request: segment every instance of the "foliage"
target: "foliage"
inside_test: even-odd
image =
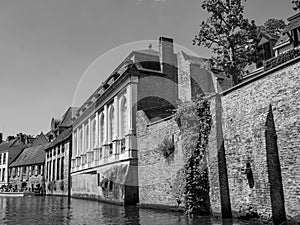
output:
[[[300,56],[300,50],[299,48],[297,49],[292,49],[286,52],[281,54],[276,57],[270,59],[265,62],[265,71],[273,68],[290,60],[299,56]]]
[[[231,76],[234,84],[239,83],[242,75],[241,72],[246,65],[256,61],[257,57],[255,49],[258,37],[257,33],[258,31],[254,21],[249,22],[248,19],[244,19],[244,7],[242,4],[242,0],[204,0],[202,4],[202,8],[212,15],[208,18],[206,22],[203,21],[200,26],[200,31],[194,38],[193,43],[207,47],[212,49],[213,56],[211,59],[213,68],[224,72],[229,76]]]
[[[191,102],[183,103],[179,106],[174,119],[181,121],[181,127],[183,139],[183,147],[185,159],[184,165],[185,177],[184,199],[185,203],[185,211],[187,215],[196,214],[209,214],[210,210],[209,201],[209,187],[207,166],[205,156],[206,149],[211,128],[211,118],[209,102],[200,97]]]
[[[175,150],[175,147],[173,139],[168,137],[165,137],[162,142],[158,146],[158,150],[161,152],[165,159],[169,159],[173,154]]]
[[[183,167],[182,169],[178,170],[173,180],[168,180],[170,185],[170,187],[173,191],[171,192],[176,201],[178,205],[179,206],[184,203],[184,199],[185,181],[185,171]]]
[[[293,7],[293,11],[294,10],[296,11],[300,9],[300,0],[293,0],[291,1],[293,5],[292,9]]]
[[[275,35],[279,36],[282,32],[286,25],[284,21],[282,19],[270,18],[264,24],[264,26],[261,26],[261,31],[265,31],[266,33]]]

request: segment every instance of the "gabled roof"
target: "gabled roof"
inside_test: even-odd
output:
[[[63,116],[62,119],[61,123],[58,125],[61,127],[70,127],[72,124],[73,123],[72,118],[76,113],[79,108],[80,107],[69,107],[69,108]]]
[[[10,163],[14,161],[20,154],[26,146],[24,143],[22,143],[19,139],[15,139],[8,142],[4,142],[0,144],[0,152],[8,152],[8,163],[10,166]]]
[[[45,150],[50,144],[51,143],[48,143],[40,145],[24,149],[22,153],[19,156],[14,162],[10,164],[10,167],[22,166],[27,165],[31,165],[44,163],[45,159]]]
[[[48,143],[47,137],[43,134],[43,133],[42,131],[40,135],[37,135],[37,136],[32,145],[32,147],[45,144]]]
[[[72,128],[69,128],[66,130],[61,134],[53,141],[51,143],[48,147],[48,149],[52,147],[53,147],[59,143],[64,141],[69,138],[72,134]]]
[[[24,143],[23,143],[18,139],[13,139],[13,140],[6,142],[1,143],[0,146],[0,151],[6,151],[11,148],[20,148],[22,149],[26,147]]]

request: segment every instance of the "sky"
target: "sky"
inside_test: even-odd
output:
[[[42,132],[47,133],[50,128],[50,122],[53,117],[60,119],[69,106],[80,106],[121,62],[132,50],[148,48],[149,42],[153,44],[153,49],[157,49],[157,41],[160,36],[172,37],[179,48],[184,48],[202,57],[209,57],[211,52],[207,49],[192,45],[192,39],[197,34],[201,21],[206,20],[208,14],[202,10],[201,5],[202,1],[196,0],[38,0],[0,0],[0,132],[4,133],[4,137],[22,132],[27,134],[36,135]],[[289,0],[248,0],[245,4],[245,17],[255,20],[258,25],[263,23],[269,18],[280,18],[285,19],[294,14]]]

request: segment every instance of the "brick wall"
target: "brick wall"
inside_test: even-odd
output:
[[[243,216],[250,211],[255,211],[263,217],[268,218],[272,216],[270,193],[270,186],[268,176],[267,158],[265,138],[265,127],[269,105],[272,104],[275,125],[278,141],[278,150],[281,168],[285,208],[287,216],[296,216],[300,214],[300,128],[300,115],[299,111],[300,107],[300,81],[299,76],[300,64],[299,60],[291,65],[279,68],[262,77],[223,94],[222,98],[222,106],[223,108],[222,119],[230,194],[231,205],[233,212]],[[217,157],[216,135],[215,128],[215,109],[213,109],[214,126],[210,137],[209,150],[210,194],[212,209],[213,212],[220,212],[220,193],[218,176]],[[246,173],[246,163],[250,163],[253,174],[254,182],[254,187],[250,188]],[[212,102],[212,109],[214,106],[214,99]]]
[[[183,206],[181,201],[179,205],[177,199],[183,200],[179,198],[181,189],[180,191],[178,188],[183,179],[179,180],[180,174],[179,170],[183,168],[183,158],[181,146],[179,139],[179,131],[176,122],[172,119],[163,120],[155,123],[149,124],[149,120],[143,111],[137,111],[137,141],[139,166],[138,170],[139,184],[139,198],[141,205],[154,205],[152,206],[160,205],[174,207]],[[170,138],[174,134],[175,151],[174,156],[171,160],[166,160],[157,147],[163,140],[166,137]]]

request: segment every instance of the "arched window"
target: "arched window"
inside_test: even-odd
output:
[[[95,146],[96,134],[96,122],[95,117],[94,117],[91,122],[91,146],[90,146],[92,150]]]
[[[109,131],[110,129],[109,135],[110,133],[109,137],[109,140],[112,141],[115,135],[115,121],[114,108],[115,107],[111,106],[110,110],[109,123],[110,127]]]
[[[126,133],[127,129],[127,101],[125,97],[123,97],[121,101],[121,122],[120,126],[121,130],[121,137],[124,137]]]
[[[85,153],[88,148],[88,144],[89,134],[89,125],[87,122],[84,126],[85,133],[84,138],[84,151]]]
[[[83,134],[82,127],[80,127],[79,130],[79,135],[78,150],[78,155],[82,153],[82,148]]]
[[[99,121],[100,127],[99,132],[100,130],[99,134],[100,132],[100,145],[102,145],[104,141],[105,128],[104,125],[104,115],[105,114],[101,113]]]

